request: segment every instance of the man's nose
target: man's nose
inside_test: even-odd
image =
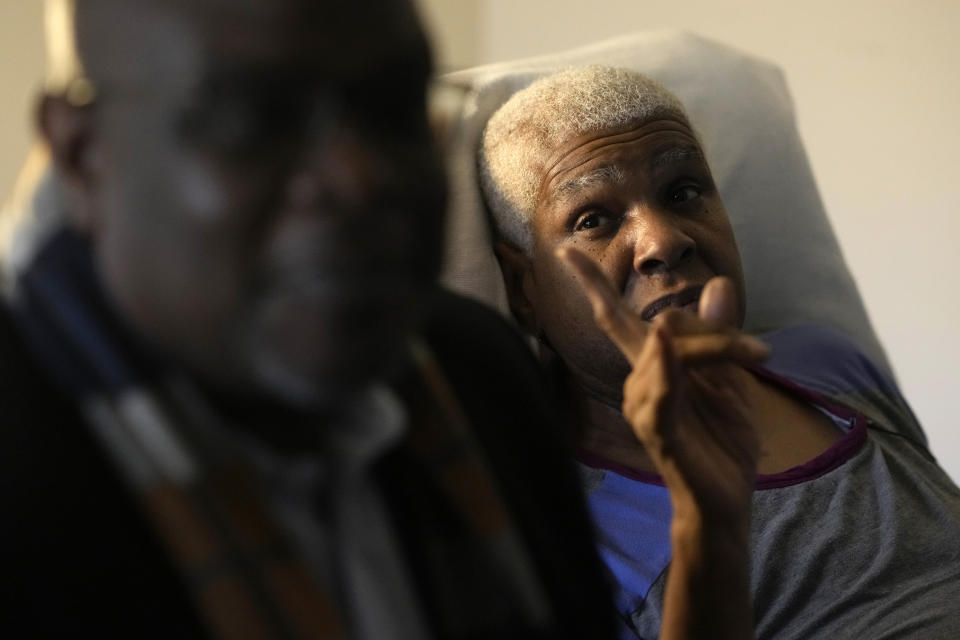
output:
[[[696,243],[680,226],[674,216],[668,213],[648,210],[641,213],[635,223],[635,243],[633,269],[643,275],[654,275],[671,271],[692,258],[696,252]]]
[[[295,210],[329,209],[336,210],[361,210],[383,195],[395,172],[395,167],[369,138],[347,127],[340,127],[319,139],[306,145],[288,180],[287,193],[288,204]]]

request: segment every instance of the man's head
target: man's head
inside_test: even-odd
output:
[[[605,67],[583,67],[552,74],[516,94],[490,119],[484,134],[480,159],[481,183],[500,235],[498,251],[512,310],[523,326],[555,350],[584,387],[615,402],[629,365],[594,323],[591,310],[572,271],[555,253],[563,247],[575,247],[594,259],[636,312],[649,320],[667,306],[695,307],[701,287],[713,276],[722,275],[732,278],[739,298],[739,319],[742,323],[743,276],[733,234],[699,142],[678,100],[659,84],[637,73]]]
[[[317,0],[76,0],[77,49],[96,98],[88,106],[71,103],[68,96],[47,96],[41,109],[41,125],[67,187],[75,220],[91,238],[96,263],[112,303],[133,328],[162,352],[217,385],[239,393],[262,392],[301,404],[324,403],[367,382],[396,354],[415,319],[416,298],[434,278],[438,264],[444,187],[426,123],[424,96],[429,64],[428,47],[408,0],[321,2]]]

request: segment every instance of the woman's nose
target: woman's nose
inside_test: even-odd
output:
[[[642,214],[636,222],[637,227],[633,265],[634,270],[643,275],[653,275],[671,271],[692,258],[696,251],[696,244],[692,238],[679,227],[673,216],[659,212],[649,211]]]

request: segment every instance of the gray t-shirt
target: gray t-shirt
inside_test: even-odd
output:
[[[960,638],[960,491],[929,455],[923,433],[892,381],[857,351],[849,340],[827,328],[803,326],[784,329],[764,337],[774,349],[768,367],[772,378],[828,413],[846,434],[827,451],[802,466],[778,474],[758,476],[753,502],[751,553],[751,583],[757,638],[796,639],[837,638],[913,638],[955,640]],[[667,492],[658,477],[631,472],[592,457],[582,460],[589,505],[596,520],[600,550],[616,585],[617,606],[624,621],[623,637],[653,639],[658,636],[670,549],[669,538],[670,505]]]

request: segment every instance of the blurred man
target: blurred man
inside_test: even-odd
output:
[[[480,162],[484,193],[499,230],[498,252],[512,310],[527,332],[537,337],[545,360],[559,365],[581,410],[579,455],[604,558],[617,583],[617,608],[630,627],[623,637],[655,638],[661,630],[755,630],[759,638],[954,638],[960,628],[960,491],[932,459],[920,428],[894,383],[842,336],[826,327],[794,326],[763,336],[773,350],[740,332],[746,299],[737,245],[700,142],[679,101],[659,84],[635,72],[607,67],[583,67],[545,77],[512,96],[486,125]]]
[[[76,0],[59,4],[66,39],[76,34],[77,68],[42,100],[38,122],[52,153],[63,217],[46,212],[25,225],[6,268],[7,298],[0,319],[0,422],[2,426],[3,616],[32,636],[76,634],[115,637],[416,638],[607,637],[611,634],[605,587],[556,422],[518,339],[478,307],[435,292],[444,193],[425,118],[424,92],[430,64],[427,46],[411,7],[403,0],[340,3],[297,0]]]

